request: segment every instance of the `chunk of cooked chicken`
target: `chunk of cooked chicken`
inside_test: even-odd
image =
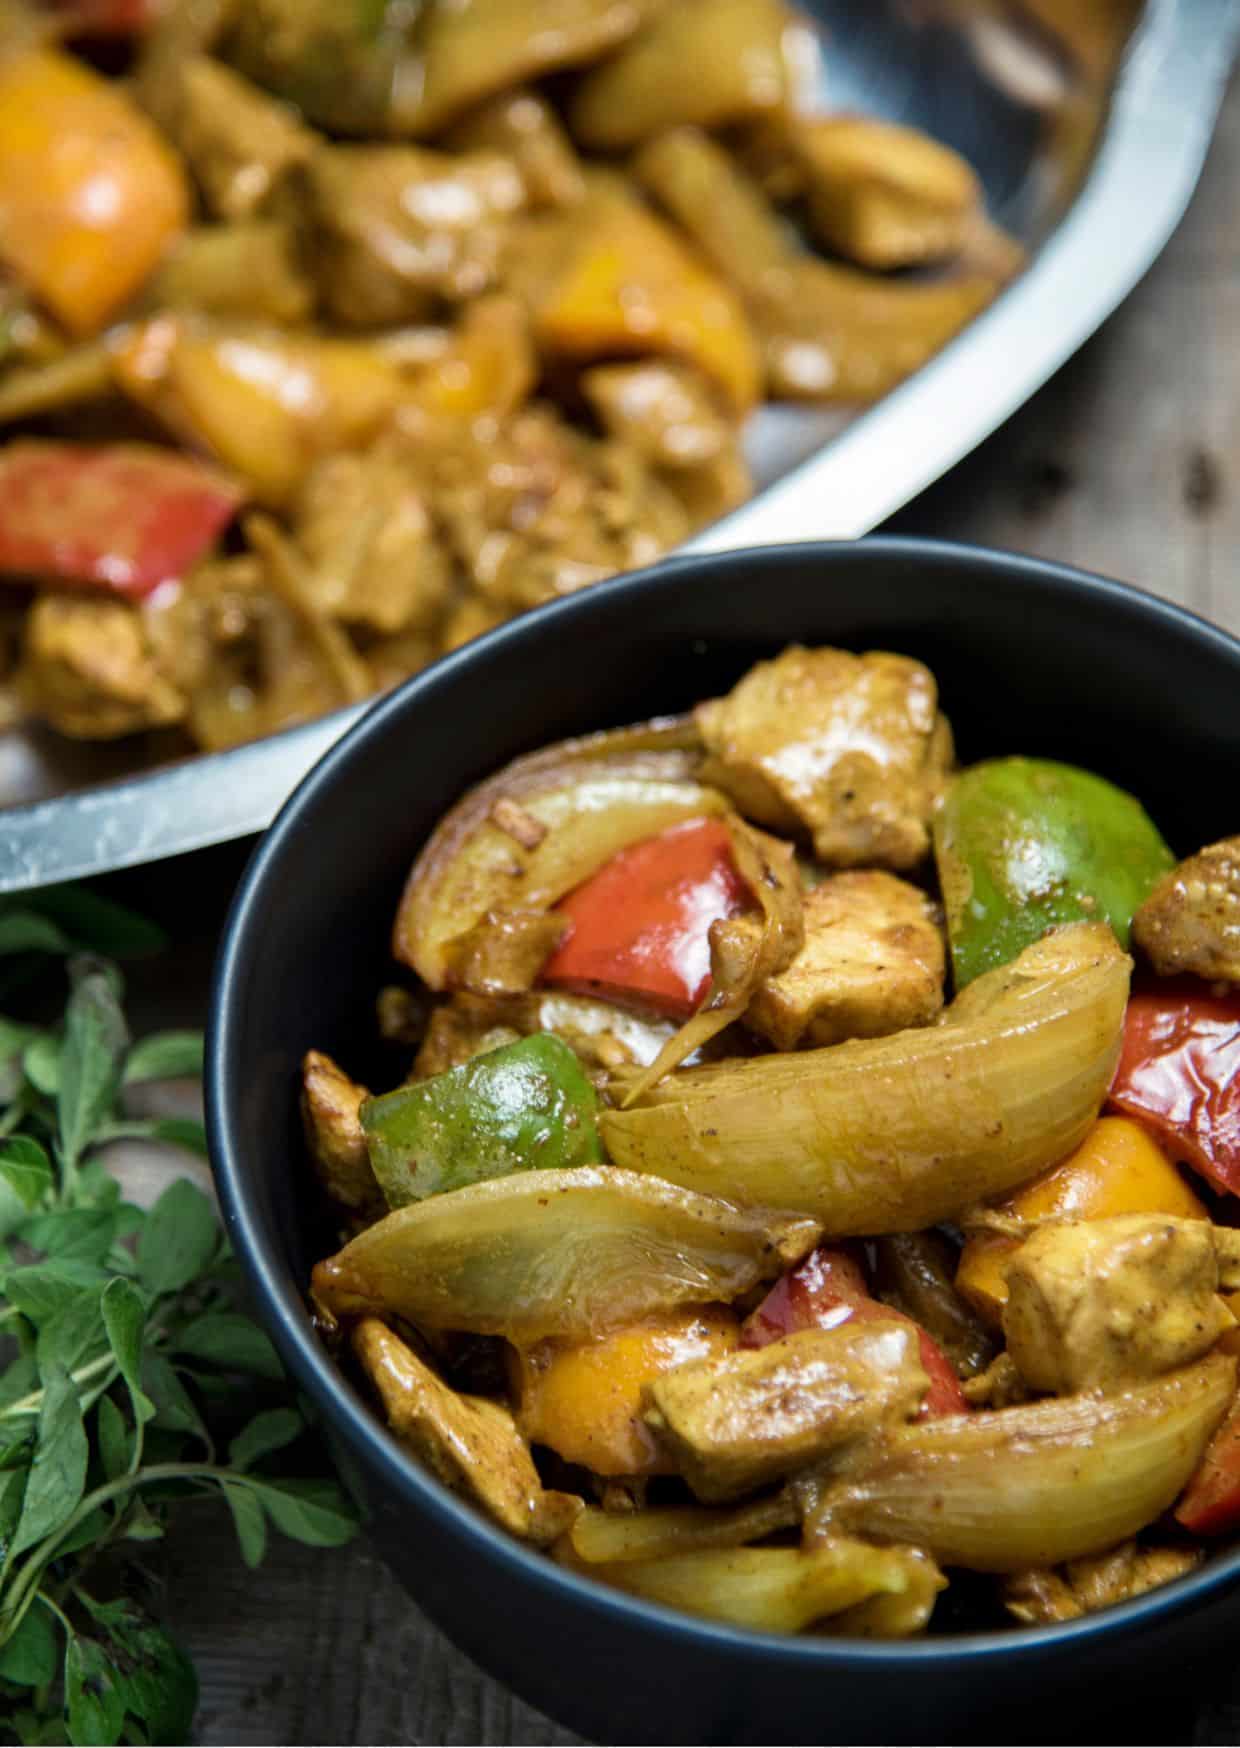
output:
[[[38,596],[29,610],[15,683],[23,708],[67,736],[94,739],[113,738],[181,721],[187,709],[185,696],[159,666],[140,611],[127,603],[95,597],[45,593]]]
[[[1143,1546],[1130,1539],[1109,1552],[1072,1561],[1059,1568],[1039,1568],[1012,1575],[1003,1581],[1002,1592],[1006,1612],[1025,1624],[1051,1624],[1076,1618],[1131,1599],[1185,1575],[1201,1563],[1205,1553],[1199,1548],[1179,1546]]]
[[[201,564],[166,600],[161,590],[146,603],[146,625],[159,662],[189,697],[187,727],[202,746],[213,751],[270,733],[352,701],[352,695],[328,654],[321,628],[335,641],[344,638],[340,628],[324,620],[313,623],[307,610],[280,596],[272,585],[272,566],[255,552],[236,557]]]
[[[499,431],[464,430],[425,457],[432,505],[445,538],[465,577],[487,601],[511,611],[533,607],[613,574],[649,563],[686,536],[689,524],[678,504],[635,453],[623,445],[594,441],[570,427],[548,407],[537,402],[505,421]]]
[[[507,1020],[508,1003],[466,994],[459,994],[451,1001],[437,1006],[432,1012],[425,1036],[414,1063],[414,1078],[421,1079],[444,1073],[491,1051],[519,1041],[523,1032]]]
[[[818,1047],[853,1037],[875,1037],[931,1022],[942,1009],[945,962],[943,940],[933,904],[921,890],[882,870],[859,870],[832,875],[803,897],[805,943],[790,965],[760,985],[744,1016],[746,1026],[769,1040],[778,1050],[787,1051],[804,1042]]]
[[[930,1383],[920,1361],[917,1331],[906,1324],[877,1320],[799,1331],[760,1348],[681,1366],[652,1383],[647,1418],[696,1496],[705,1503],[723,1503],[806,1467],[827,1453],[889,1422],[914,1416]]]
[[[963,248],[971,220],[981,206],[981,185],[968,163],[954,151],[916,130],[867,117],[844,115],[802,121],[790,129],[789,145],[804,174],[811,224],[824,244],[864,266],[880,270],[911,266],[947,258]]]
[[[447,600],[451,582],[450,564],[434,534],[425,496],[410,468],[388,449],[378,446],[365,453],[339,453],[323,460],[308,473],[299,495],[295,535],[309,562],[307,578],[311,601],[320,613],[388,635],[400,631],[427,632],[435,625]]]
[[[388,1210],[371,1167],[366,1142],[359,1115],[361,1105],[371,1096],[367,1088],[351,1080],[328,1055],[312,1050],[303,1058],[301,1108],[311,1160],[322,1187],[333,1201],[351,1212],[378,1218]]]
[[[607,364],[585,372],[582,379],[583,392],[605,428],[613,436],[634,446],[651,465],[671,470],[695,467],[719,457],[734,440],[735,422],[726,417],[706,378],[692,367],[668,360],[650,359],[635,364]]]
[[[1209,980],[1240,984],[1240,837],[1231,837],[1207,846],[1164,875],[1133,917],[1132,936],[1157,972],[1163,975],[1189,973]]]
[[[201,54],[181,60],[174,76],[175,92],[161,102],[173,141],[184,154],[202,190],[208,208],[218,218],[233,221],[249,218],[261,211],[281,184],[296,170],[310,161],[316,137],[301,125],[294,111],[220,62]]]
[[[532,910],[514,910],[510,912],[487,912],[474,926],[451,941],[446,971],[448,986],[483,996],[517,996],[532,988],[553,951],[561,943],[570,926],[566,918],[555,912]]]
[[[703,779],[729,791],[745,814],[778,830],[808,830],[819,858],[843,868],[872,863],[903,871],[916,865],[929,850],[929,823],[952,761],[951,727],[938,709],[936,681],[924,664],[895,654],[792,646],[772,661],[756,664],[727,696],[698,706],[695,717],[710,754]]]
[[[543,1489],[528,1449],[508,1409],[490,1399],[459,1394],[448,1387],[380,1319],[364,1317],[353,1331],[354,1352],[380,1397],[393,1433],[421,1458],[445,1484],[469,1496],[510,1533],[541,1546],[552,1542],[567,1530],[583,1504],[577,1496]]]
[[[1034,1389],[1064,1394],[1116,1387],[1149,1379],[1198,1359],[1234,1321],[1218,1297],[1219,1273],[1210,1222],[1165,1216],[1127,1215],[1102,1220],[1046,1225],[1020,1247],[1006,1269],[1009,1294],[1002,1316],[1009,1353],[1021,1375]]]
[[[556,112],[543,96],[531,90],[506,91],[467,117],[452,130],[444,142],[449,150],[463,152],[483,151],[500,153],[513,160],[522,177],[529,206],[534,210],[573,205],[585,197],[585,184],[579,159]]]
[[[515,165],[494,153],[456,156],[409,146],[334,146],[317,151],[310,163],[309,182],[315,220],[320,291],[326,308],[337,321],[356,326],[385,326],[428,319],[440,300],[455,302],[474,297],[492,284],[510,218],[525,205],[525,189]]]

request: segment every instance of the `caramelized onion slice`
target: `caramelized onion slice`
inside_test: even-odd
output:
[[[567,1533],[573,1555],[590,1565],[657,1559],[689,1553],[740,1547],[800,1524],[800,1510],[791,1493],[786,1490],[733,1509],[710,1509],[695,1505],[652,1507],[625,1515],[586,1506]]]
[[[1147,1385],[1112,1395],[1092,1394],[1049,1400],[980,1415],[945,1418],[896,1429],[863,1450],[806,1506],[807,1539],[843,1533],[921,1545],[946,1564],[999,1573],[1055,1564],[1114,1547],[1158,1517],[1181,1492],[1236,1392],[1236,1361],[1228,1355],[1216,1354]]]
[[[819,1049],[687,1069],[652,1089],[641,1107],[603,1113],[599,1127],[613,1162],[631,1171],[649,1171],[700,1192],[811,1213],[831,1236],[915,1231],[935,1224],[974,1202],[1002,1195],[1069,1153],[1083,1138],[1104,1099],[1118,1058],[1131,963],[1105,924],[1077,924],[1051,933],[1010,964],[978,978],[949,1008],[938,1025]]]
[[[599,1166],[531,1173],[484,1182],[400,1208],[356,1237],[340,1253],[315,1267],[313,1283],[316,1298],[335,1316],[387,1311],[429,1328],[502,1335],[522,1346],[552,1335],[582,1339],[682,1304],[730,1301],[804,1256],[818,1238],[817,1222],[795,1215],[736,1206],[649,1178]]]
[[[652,1602],[749,1629],[780,1633],[799,1632],[821,1620],[858,1608],[878,1596],[902,1597],[912,1588],[925,1589],[925,1568],[909,1550],[877,1547],[845,1538],[826,1540],[811,1549],[771,1547],[723,1549],[686,1553],[659,1559],[640,1559],[591,1565],[574,1557],[571,1538],[566,1537],[556,1546],[556,1558],[584,1574]]]
[[[690,718],[671,718],[560,743],[512,763],[466,795],[441,822],[415,862],[399,906],[393,936],[393,953],[436,991],[453,985],[454,943],[493,917],[547,910],[622,849],[688,819],[727,812],[726,799],[696,779],[702,750]]]

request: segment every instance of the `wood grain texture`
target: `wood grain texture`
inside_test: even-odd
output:
[[[1143,286],[1100,336],[977,455],[898,517],[898,530],[975,541],[1064,560],[1132,581],[1240,630],[1240,88],[1232,93],[1202,190],[1181,232]],[[234,1556],[226,1523],[206,1513],[179,1531],[164,1555],[174,1627],[196,1659],[204,1681],[198,1740],[204,1744],[569,1744],[578,1740],[510,1696],[442,1640],[364,1546],[333,1555],[280,1546],[259,1574],[246,1573]],[[1208,1745],[1240,1742],[1240,1673],[1185,1674],[1179,1688],[1129,1710],[1116,1695],[1097,1720],[1058,1716],[1050,1695],[1045,1715],[1028,1721],[1028,1741],[1159,1742]],[[927,1721],[927,1739],[967,1741],[967,1710],[959,1719]]]

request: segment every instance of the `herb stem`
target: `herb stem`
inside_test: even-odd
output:
[[[39,1388],[0,1411],[0,1421],[38,1414],[41,1409],[45,1392]],[[98,1377],[103,1372],[116,1367],[115,1357],[109,1352],[70,1374],[72,1382],[79,1387]],[[89,1403],[83,1406],[84,1413]],[[116,1370],[114,1376],[120,1373]]]
[[[58,1549],[84,1519],[102,1506],[139,1488],[164,1481],[237,1481],[251,1485],[251,1478],[243,1472],[216,1465],[167,1463],[156,1465],[102,1485],[83,1497],[76,1509],[57,1531],[34,1549],[15,1577],[9,1592],[8,1606],[0,1621],[0,1645],[4,1644],[16,1630],[38,1591],[37,1586],[42,1573],[55,1557]]]

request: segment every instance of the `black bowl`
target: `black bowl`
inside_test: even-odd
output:
[[[492,1528],[405,1453],[318,1345],[302,1297],[312,1263],[328,1246],[310,1214],[297,1105],[298,1061],[309,1046],[323,1048],[362,1071],[397,898],[412,857],[440,815],[467,787],[517,754],[559,737],[681,709],[730,686],[753,661],[795,640],[909,652],[933,668],[964,760],[1013,751],[1064,758],[1092,767],[1138,793],[1181,852],[1236,829],[1240,774],[1240,643],[1174,606],[1113,583],[1032,560],[916,541],[884,539],[687,559],[601,585],[514,622],[440,662],[377,705],[302,783],[257,851],[236,899],[218,966],[208,1061],[209,1119],[216,1172],[229,1230],[263,1317],[296,1382],[314,1399],[371,1515],[376,1545],[426,1612],[477,1661],[528,1700],[581,1733],[616,1744],[1011,1739],[1040,1717],[1045,1741],[1082,1715],[1047,1722],[1047,1699],[1081,1683],[1110,1700],[1203,1650],[1240,1620],[1240,1556],[1228,1552],[1191,1577],[1114,1610],[1056,1628],[961,1633],[894,1645],[777,1638],[712,1626],[585,1583]]]

